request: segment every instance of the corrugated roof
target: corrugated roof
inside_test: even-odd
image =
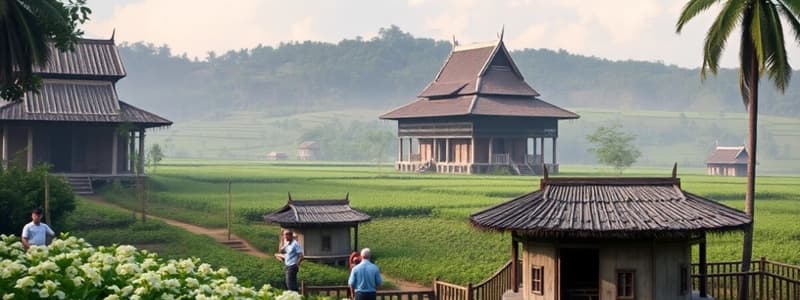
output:
[[[475,114],[483,115],[569,118],[578,118],[578,115],[536,98],[540,94],[526,82],[501,40],[477,45],[455,46],[433,81],[426,86],[419,94],[420,99],[382,115],[380,119],[395,119],[452,116]],[[519,98],[502,98],[502,96],[515,96]]]
[[[81,39],[76,43],[74,51],[70,51],[62,52],[55,48],[53,43],[50,44],[51,57],[47,65],[42,68],[37,66],[33,69],[35,73],[39,73],[43,78],[58,77],[69,77],[76,76],[84,78],[87,77],[111,77],[117,79],[124,77],[126,74],[117,48],[112,40]]]
[[[751,219],[742,212],[680,189],[680,181],[676,178],[550,178],[542,180],[544,188],[474,214],[470,216],[471,223],[478,228],[503,231],[510,231],[529,236],[547,238],[641,238],[692,234],[706,232],[717,232],[742,229],[751,223]]]
[[[0,107],[0,121],[36,121],[59,122],[101,123],[131,123],[146,127],[154,127],[169,126],[173,122],[154,114],[133,106],[122,101],[119,101],[120,110],[118,114],[74,114],[52,113],[29,113],[25,111],[25,106],[23,101],[18,101],[5,106]]]
[[[744,146],[734,147],[721,147],[717,146],[705,163],[710,164],[747,164],[748,156],[747,152]]]
[[[52,114],[73,114],[96,115],[115,115],[119,113],[118,97],[112,83],[107,81],[69,80],[61,80],[45,79],[38,93],[28,92],[24,95],[22,100],[24,104],[26,113],[33,114],[41,113]]]
[[[290,227],[338,224],[352,224],[370,221],[371,217],[364,213],[351,208],[347,199],[341,200],[309,200],[299,201],[290,199],[284,207],[263,217],[266,222],[276,223],[286,227]]]

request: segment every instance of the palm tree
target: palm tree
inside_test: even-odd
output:
[[[746,213],[753,219],[754,213],[754,199],[756,172],[756,150],[757,132],[758,86],[761,74],[765,72],[778,89],[783,93],[789,83],[792,70],[788,62],[785,47],[781,16],[789,25],[796,41],[800,42],[800,0],[690,0],[684,7],[675,29],[679,34],[685,24],[700,13],[717,3],[722,3],[721,11],[709,29],[705,41],[703,63],[701,70],[701,78],[705,79],[707,73],[717,74],[720,56],[726,45],[727,39],[738,25],[741,31],[739,82],[741,95],[748,112],[749,120],[747,183],[745,206]],[[742,272],[748,272],[752,255],[753,225],[745,230],[743,246]],[[747,280],[745,279],[740,292],[740,299],[745,299],[748,294]]]
[[[0,43],[0,95],[1,99],[14,100],[18,99],[27,91],[36,91],[39,85],[38,80],[33,74],[32,67],[46,65],[50,56],[50,49],[47,44],[52,41],[56,48],[62,51],[71,50],[83,32],[76,27],[85,22],[91,12],[85,5],[85,0],[70,0],[66,5],[58,0],[0,0],[0,40],[4,42]]]

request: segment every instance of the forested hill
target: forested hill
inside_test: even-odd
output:
[[[287,43],[274,47],[262,46],[219,54],[212,53],[200,60],[172,54],[168,46],[156,46],[140,43],[121,45],[120,50],[129,75],[117,85],[121,99],[176,120],[220,117],[231,111],[260,110],[276,116],[302,112],[348,109],[353,107],[384,108],[388,109],[410,101],[433,78],[450,51],[450,42],[414,37],[396,27],[380,29],[378,37],[366,40],[360,38],[344,40],[336,44],[317,42]],[[687,69],[655,63],[632,61],[614,61],[570,54],[565,51],[527,49],[511,53],[529,83],[549,102],[566,107],[592,107],[612,109],[729,112],[743,112],[736,71],[725,70],[701,83],[698,69]],[[800,111],[800,72],[795,71],[793,82],[783,96],[770,86],[762,90],[760,113],[796,117]],[[762,85],[772,84],[763,79]]]

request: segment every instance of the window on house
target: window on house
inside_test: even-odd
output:
[[[331,236],[329,235],[323,235],[322,238],[321,247],[321,251],[326,252],[330,252],[332,249],[332,243]]]
[[[537,294],[542,295],[543,293],[543,282],[544,270],[543,266],[532,266],[531,272],[532,278],[532,285],[531,292]]]
[[[617,299],[634,299],[635,291],[635,271],[631,270],[617,270]]]

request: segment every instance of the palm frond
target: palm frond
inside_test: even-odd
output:
[[[780,91],[784,92],[790,80],[792,71],[791,67],[789,64],[786,52],[782,25],[780,17],[776,6],[771,3],[767,3],[760,8],[763,13],[762,20],[762,38],[760,42],[764,51],[763,71],[767,73],[769,77]]]
[[[684,25],[696,16],[703,11],[707,9],[712,5],[721,0],[691,0],[683,7],[681,15],[676,25],[676,32],[680,33]]]
[[[717,73],[721,54],[725,48],[727,40],[734,28],[741,23],[742,17],[744,10],[744,1],[727,1],[724,6],[721,12],[717,17],[709,29],[705,40],[703,65],[701,69],[701,77],[705,80],[708,70],[713,74]]]
[[[753,86],[758,84],[757,62],[754,43],[753,42],[752,32],[748,26],[752,23],[754,11],[751,9],[747,9],[743,11],[742,20],[742,24],[740,48],[740,66],[739,79],[741,96],[745,107],[748,107],[749,99],[751,92],[750,81],[754,81]],[[756,78],[750,78],[754,73]]]
[[[800,45],[800,20],[798,20],[800,17],[800,1],[788,1],[791,4],[788,4],[797,6],[793,8],[784,3],[787,1],[777,0],[778,6],[778,10],[788,22],[794,34],[795,41]]]

